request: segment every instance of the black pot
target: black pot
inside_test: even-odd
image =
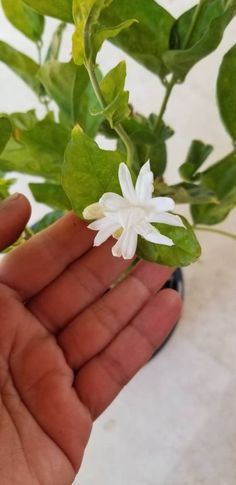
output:
[[[165,285],[164,288],[169,288],[173,289],[179,293],[181,296],[183,300],[184,296],[184,282],[183,273],[182,269],[178,268],[172,275],[172,276]]]
[[[183,300],[184,298],[184,282],[183,273],[182,269],[178,268],[173,274],[171,278],[167,281],[163,288],[168,288],[173,289],[179,293],[181,296]],[[174,327],[161,345],[154,353],[152,357],[153,358],[160,352],[167,343],[173,334],[179,322],[177,321],[176,325]]]

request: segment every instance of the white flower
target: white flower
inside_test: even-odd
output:
[[[154,177],[148,161],[141,169],[135,187],[134,187],[129,169],[125,163],[121,163],[119,167],[119,180],[123,197],[115,193],[105,193],[98,202],[89,206],[84,210],[83,215],[85,219],[98,219],[87,227],[98,232],[94,241],[94,246],[98,246],[105,242],[112,235],[118,240],[112,249],[112,254],[117,257],[122,257],[125,259],[132,259],[136,252],[138,240],[138,235],[153,243],[169,246],[174,245],[173,241],[169,238],[161,234],[151,223],[161,223],[181,227],[185,227],[180,217],[168,212],[174,210],[175,204],[172,198],[166,197],[158,197],[152,198],[154,187],[153,185]]]

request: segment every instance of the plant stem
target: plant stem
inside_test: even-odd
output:
[[[106,102],[102,92],[101,91],[97,77],[94,69],[88,61],[86,64],[86,68],[88,72],[91,83],[95,94],[102,108],[105,109],[106,107]]]
[[[229,237],[230,238],[234,240],[236,240],[236,234],[230,233],[229,232],[217,229],[215,229],[207,227],[198,226],[194,226],[192,227],[196,230],[207,232],[209,232],[223,236]]]
[[[141,260],[137,255],[136,257],[128,267],[127,269],[122,272],[110,287],[110,289],[112,289],[114,288],[125,279],[134,268],[138,265]]]
[[[168,104],[169,99],[173,89],[178,81],[178,80],[175,75],[173,75],[170,81],[166,85],[166,92],[163,100],[155,129],[156,133],[159,130]],[[182,50],[186,49],[188,46],[195,28],[196,24],[198,20],[202,5],[205,1],[206,0],[200,0],[192,19],[189,30],[183,43]]]
[[[93,14],[90,14],[89,18],[88,18],[84,34],[85,60],[86,58],[85,66],[88,72],[91,83],[95,94],[103,110],[107,109],[107,104],[102,92],[96,75],[94,63],[91,59],[91,30],[93,22]],[[134,147],[132,141],[124,129],[121,123],[114,126],[111,125],[111,128],[114,129],[125,146],[127,153],[127,165],[131,168],[133,163],[134,155]]]
[[[162,121],[167,107],[170,96],[175,85],[177,81],[176,77],[173,75],[169,83],[167,84],[166,89],[165,95],[163,100],[158,118],[157,123],[155,127],[155,132],[159,133],[158,132],[161,126]]]
[[[47,115],[50,111],[49,106],[49,101],[47,97],[47,95],[41,95],[43,96],[38,95],[40,103],[44,105]],[[42,58],[42,49],[43,45],[42,41],[38,41],[36,45],[37,46],[38,56],[38,60],[39,66],[41,66],[43,61]]]
[[[127,165],[131,168],[133,164],[134,156],[134,147],[132,142],[129,136],[123,127],[121,123],[120,123],[114,127],[115,130],[120,138],[124,144],[126,148],[127,154]]]
[[[30,228],[26,226],[24,230],[25,235],[25,239],[27,240],[31,238],[34,234],[34,233]]]
[[[124,144],[126,148],[127,154],[127,164],[130,168],[132,166],[134,155],[134,149],[133,144],[130,138],[124,129],[121,123],[111,127],[116,131],[116,132]],[[99,84],[94,68],[88,60],[86,63],[86,68],[88,72],[91,83],[94,90],[94,92],[100,104],[103,109],[106,109],[107,105]]]

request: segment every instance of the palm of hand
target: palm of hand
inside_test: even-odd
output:
[[[21,483],[27,484],[62,485],[71,484],[80,465],[91,430],[93,420],[106,408],[122,388],[150,356],[173,326],[179,314],[180,305],[179,296],[167,289],[156,294],[170,274],[170,270],[147,263],[140,263],[131,274],[111,291],[105,292],[121,272],[128,268],[128,263],[111,257],[109,242],[97,249],[91,248],[93,234],[73,214],[69,214],[60,221],[16,250],[4,259],[0,267],[0,420],[0,463],[4,463],[1,484],[6,485]],[[29,210],[23,197],[18,206],[18,224],[14,220],[5,239],[13,240],[26,221]],[[13,208],[7,209],[5,215],[7,221]],[[4,226],[4,212],[1,217]],[[0,241],[2,247],[7,244]]]
[[[1,327],[1,340],[0,349],[2,362],[0,367],[1,411],[1,428],[6,430],[2,443],[0,438],[1,459],[8,465],[9,472],[2,484],[15,484],[19,483],[30,484],[71,484],[75,474],[74,469],[82,457],[82,448],[86,443],[90,432],[92,420],[88,412],[77,396],[73,386],[73,372],[69,367],[55,338],[43,327],[41,323],[17,298],[13,291],[6,287],[1,286],[1,300],[4,299],[4,308],[0,311]],[[77,429],[77,442],[73,442],[75,451],[71,450],[72,440],[76,440],[76,427]],[[83,434],[78,432],[83,428]]]

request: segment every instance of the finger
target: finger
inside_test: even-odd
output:
[[[22,194],[16,193],[11,196],[0,203],[0,251],[5,249],[16,241],[19,237],[23,231],[30,217],[31,211],[30,205],[28,201]]]
[[[51,282],[71,263],[82,255],[91,247],[94,236],[92,232],[87,229],[86,225],[83,221],[79,220],[77,216],[71,212],[55,223],[47,229],[36,235],[3,259],[0,269],[0,281],[12,287],[17,290],[24,300],[28,299],[41,290]]]
[[[131,261],[126,261],[121,258],[114,258],[111,252],[111,248],[114,241],[110,240],[97,248],[93,248],[82,257],[68,267],[64,273],[50,285],[29,302],[28,308],[44,325],[49,330],[53,332],[57,332],[62,328],[79,313],[104,293],[123,271],[130,265]]]
[[[73,369],[77,369],[83,365],[98,353],[102,351],[139,311],[147,302],[151,297],[161,289],[173,271],[169,268],[152,263],[148,263],[143,261],[131,272],[129,276],[113,289],[107,293],[99,300],[95,301],[95,303],[88,307],[69,324],[65,328],[58,337],[59,344],[63,350],[69,364]]]
[[[125,328],[111,344],[100,354],[87,363],[77,374],[75,382],[75,387],[78,394],[83,403],[88,407],[94,419],[100,415],[114,399],[121,390],[137,372],[151,357],[154,351],[162,344],[166,337],[172,330],[180,314],[181,308],[181,302],[180,297],[175,291],[167,289],[162,291],[151,299],[141,312],[136,316],[129,326]]]

